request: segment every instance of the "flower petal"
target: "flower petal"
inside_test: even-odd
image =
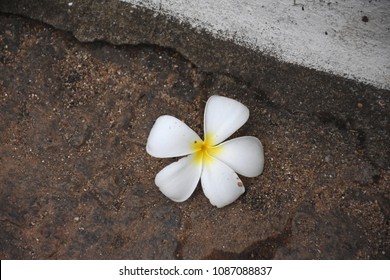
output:
[[[157,174],[155,179],[155,183],[159,188],[162,193],[172,200],[176,202],[181,202],[187,200],[191,195],[194,191],[199,181],[201,174],[202,169],[202,165],[196,164],[194,162],[193,155],[189,155],[169,165],[164,168]]]
[[[212,139],[207,139],[207,143],[211,145],[215,145],[220,143],[226,139],[230,136],[237,130],[248,120],[249,116],[249,109],[241,103],[235,100],[226,97],[218,96],[214,95],[209,98],[206,104],[204,118],[204,129],[205,137],[208,137]]]
[[[237,173],[247,177],[254,177],[259,175],[262,173],[264,165],[264,156],[263,147],[259,139],[255,137],[249,136],[244,136],[227,141],[219,145],[220,149],[218,149],[219,153],[212,155],[217,158],[233,169]]]
[[[235,172],[229,167],[225,164],[217,159],[213,159],[212,163],[204,165],[201,177],[201,182],[203,191],[205,195],[210,201],[211,203],[219,208],[223,207],[231,203],[236,200],[239,196],[245,192],[245,189],[242,182]]]
[[[160,158],[175,157],[187,155],[193,152],[193,149],[191,145],[195,141],[201,141],[200,137],[189,127],[183,122],[173,116],[165,115],[159,117],[152,128],[147,141],[146,150],[152,156]]]

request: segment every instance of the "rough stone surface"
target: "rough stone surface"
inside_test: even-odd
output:
[[[31,1],[27,0],[9,1],[2,0],[0,4],[0,11],[8,13],[21,15],[47,23],[59,29],[71,32],[81,42],[105,41],[117,45],[125,44],[138,45],[156,45],[172,49],[176,51],[206,72],[221,73],[231,75],[245,80],[256,86],[266,84],[270,82],[277,82],[274,77],[280,75],[288,75],[288,64],[281,64],[274,58],[237,45],[229,41],[218,40],[206,32],[198,32],[189,26],[178,21],[173,18],[168,18],[149,10],[133,7],[128,4],[115,0],[73,0],[71,7],[68,0],[49,0]]]
[[[105,13],[101,13],[102,21],[96,21],[96,15],[81,13],[84,18],[95,16],[96,25],[89,25],[93,37],[112,42],[81,43],[70,34],[24,17],[29,16],[56,25],[47,14],[57,13],[57,24],[74,28],[66,13],[49,6],[43,10],[26,6],[13,7],[12,13],[25,16],[11,15],[10,2],[2,2],[0,8],[8,13],[0,15],[0,259],[386,259],[390,258],[390,161],[389,92],[310,70],[276,62],[256,66],[261,70],[256,74],[232,72],[226,75],[223,67],[209,68],[190,61],[177,52],[157,45],[112,45],[118,42],[102,35]],[[266,160],[264,174],[255,178],[242,178],[247,193],[231,205],[220,210],[209,204],[199,187],[188,201],[176,204],[164,197],[154,185],[154,174],[173,160],[152,158],[145,151],[146,138],[156,118],[163,114],[170,114],[182,119],[201,135],[204,104],[213,93],[237,99],[249,107],[251,115],[249,120],[235,135],[254,135],[263,141]],[[117,31],[116,38],[127,38],[131,33]],[[103,1],[116,12],[114,1]],[[72,1],[76,4],[90,5],[89,1]],[[225,57],[221,64],[228,65],[230,57]]]

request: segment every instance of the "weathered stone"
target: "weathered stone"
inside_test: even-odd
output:
[[[390,257],[389,192],[390,179],[389,124],[389,92],[310,70],[280,63],[257,65],[259,72],[223,75],[223,66],[195,67],[204,64],[187,60],[179,53],[157,46],[118,46],[103,42],[81,43],[69,34],[18,16],[1,14],[0,23],[0,258],[5,259],[183,259],[221,258],[268,259],[382,259]],[[201,135],[205,100],[214,93],[237,99],[249,107],[251,115],[248,121],[235,135],[253,135],[260,138],[264,144],[266,161],[263,175],[255,178],[242,178],[247,193],[231,205],[221,210],[211,206],[199,187],[186,203],[174,203],[163,196],[154,184],[154,174],[173,160],[152,158],[145,151],[146,139],[155,119],[162,114],[170,114],[182,119]],[[81,10],[60,9],[65,1],[55,1],[43,9],[35,1],[10,1],[0,7],[4,11],[22,14],[73,32],[80,39],[131,43],[131,36],[142,36],[144,26],[139,24],[139,31],[127,31],[108,25],[108,14],[103,13],[103,2],[117,14],[123,6],[110,1],[97,2],[88,11],[87,6],[95,1],[74,1]],[[221,64],[229,65],[229,58],[222,58],[225,50],[221,49]],[[154,36],[168,37],[172,35],[156,32]],[[137,16],[146,17],[149,12],[143,11]],[[100,11],[101,20],[96,20],[96,11]],[[104,36],[112,29],[112,37]]]

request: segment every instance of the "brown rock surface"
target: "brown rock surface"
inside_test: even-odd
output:
[[[0,259],[250,259],[382,259],[390,257],[390,163],[389,92],[310,70],[280,63],[262,69],[258,76],[262,83],[253,80],[254,74],[222,74],[187,60],[175,51],[154,45],[113,45],[105,42],[81,43],[70,34],[41,23],[10,14],[0,14]],[[162,114],[171,114],[181,119],[201,134],[204,103],[213,93],[237,99],[249,107],[251,115],[249,121],[235,135],[254,135],[263,141],[266,160],[264,174],[255,178],[242,178],[247,192],[232,205],[220,210],[210,205],[199,187],[187,202],[173,203],[162,195],[154,184],[154,175],[172,160],[151,158],[145,151],[146,139],[155,119]]]

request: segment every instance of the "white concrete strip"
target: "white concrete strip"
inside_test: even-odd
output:
[[[235,40],[239,44],[249,47],[276,57],[283,61],[297,64],[371,84],[379,88],[390,89],[390,0],[283,0],[279,1],[271,0],[170,0],[120,0],[138,6],[142,6],[189,23],[196,28],[205,29],[219,38]]]

